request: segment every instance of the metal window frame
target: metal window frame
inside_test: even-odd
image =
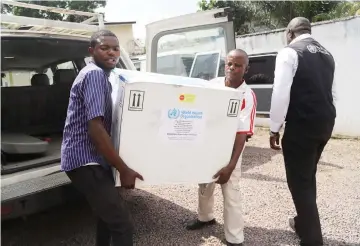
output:
[[[201,56],[207,55],[218,54],[216,69],[215,78],[218,77],[219,67],[221,56],[221,50],[214,50],[212,51],[200,52],[196,53],[191,68],[189,75],[189,77],[192,77],[193,75],[195,64],[198,57]]]

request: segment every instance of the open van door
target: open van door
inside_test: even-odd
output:
[[[272,93],[274,78],[274,74],[276,58],[277,52],[266,53],[253,55],[249,55],[249,69],[247,73],[244,77],[245,81],[252,89],[256,95],[257,101],[257,118],[262,118],[267,119],[270,115],[270,110]]]
[[[146,27],[147,34],[146,45],[146,58],[147,62],[146,67],[146,72],[151,72],[160,73],[161,69],[161,65],[158,59],[162,54],[175,51],[179,54],[186,54],[186,57],[178,56],[179,62],[173,62],[174,76],[178,70],[187,71],[180,76],[190,76],[190,71],[193,65],[194,60],[197,53],[201,53],[219,50],[223,59],[229,51],[235,48],[235,35],[233,26],[232,15],[229,8],[222,8],[194,13],[167,19],[148,24]],[[213,73],[209,79],[211,79],[218,73]],[[169,68],[166,73],[169,74]]]

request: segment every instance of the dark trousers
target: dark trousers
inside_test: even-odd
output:
[[[75,169],[66,173],[76,188],[85,196],[93,211],[98,218],[96,237],[96,246],[109,246],[111,240],[113,246],[133,246],[133,227],[131,221],[130,214],[125,205],[116,187],[110,170],[108,170],[98,165],[91,165]]]
[[[318,210],[316,200],[316,177],[317,165],[324,148],[331,136],[334,125],[334,121],[321,124],[308,124],[304,123],[300,124],[286,124],[284,134],[282,140],[282,144],[286,173],[288,186],[291,193],[297,214],[295,218],[295,229],[301,241],[301,246],[314,246],[323,245],[322,233]]]

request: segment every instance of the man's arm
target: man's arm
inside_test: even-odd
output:
[[[244,148],[247,136],[247,134],[243,133],[237,133],[234,143],[231,159],[228,165],[229,168],[233,170],[234,169],[235,169],[239,158]]]
[[[103,119],[102,117],[98,117],[89,121],[88,126],[88,133],[98,152],[105,157],[106,161],[116,168],[119,172],[123,172],[127,167],[123,160],[120,157],[116,152],[111,141],[110,137],[105,129],[103,125]]]
[[[104,156],[107,162],[113,166],[120,172],[127,168],[126,164],[123,161],[116,152],[112,144],[111,139],[104,127],[103,122],[106,107],[105,100],[106,89],[108,81],[106,79],[105,75],[101,71],[97,70],[93,70],[87,74],[84,80],[83,91],[84,100],[86,117],[88,122],[88,133],[96,149],[100,154]]]
[[[254,123],[255,118],[256,114],[256,108],[257,104],[256,100],[256,96],[254,92],[251,92],[251,95],[246,95],[242,103],[241,108],[239,120],[238,131],[235,140],[232,154],[229,166],[232,170],[235,168],[239,158],[244,148],[247,137],[253,135]]]
[[[290,48],[285,48],[279,52],[276,58],[275,74],[274,83],[271,102],[270,117],[270,130],[275,133],[279,132],[285,120],[290,101],[290,93],[293,80],[298,64],[298,57],[296,51]]]
[[[251,95],[246,95],[242,103],[240,111],[238,127],[238,131],[234,142],[233,149],[230,161],[228,165],[217,172],[213,177],[214,179],[218,178],[219,179],[215,182],[219,184],[224,184],[228,182],[233,171],[236,167],[240,156],[244,148],[247,136],[253,134],[254,125],[254,121],[256,113],[256,98],[255,94],[251,91]]]

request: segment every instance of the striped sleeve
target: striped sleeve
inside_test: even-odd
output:
[[[250,89],[249,88],[249,92],[246,93],[244,98],[243,98],[240,110],[239,118],[238,129],[237,133],[244,133],[249,135],[253,135],[254,131],[254,127],[256,114],[256,109],[257,105],[256,96],[254,92]]]
[[[93,70],[85,75],[83,82],[83,91],[85,111],[87,122],[97,117],[104,117],[106,104],[105,105],[106,93],[106,85],[107,81],[105,76],[102,71],[98,70]]]

